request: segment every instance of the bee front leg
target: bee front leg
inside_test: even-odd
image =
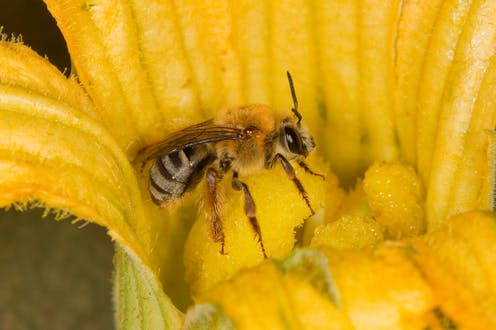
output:
[[[321,177],[324,181],[325,179],[325,175],[318,173],[315,172],[309,168],[307,164],[303,161],[298,161],[298,165],[306,171],[304,172],[306,172],[312,175]]]
[[[256,206],[247,185],[243,182],[239,180],[238,173],[233,171],[232,182],[232,188],[239,191],[242,190],[244,194],[244,209],[245,213],[248,218],[253,229],[258,238],[258,241],[261,247],[263,254],[264,258],[267,259],[267,257],[262,238],[260,227],[256,218]]]
[[[221,219],[220,214],[220,208],[221,204],[219,199],[218,184],[221,178],[220,178],[216,169],[211,167],[206,170],[206,174],[208,190],[208,204],[211,209],[211,225],[210,229],[213,240],[221,243],[221,249],[220,253],[225,254],[224,248],[225,242],[225,238]]]
[[[279,160],[283,168],[288,176],[290,180],[292,180],[296,187],[299,192],[305,201],[306,204],[311,212],[310,218],[313,214],[314,216],[315,212],[312,207],[308,198],[308,195],[303,186],[301,182],[296,176],[294,169],[287,159],[283,156],[280,154],[275,155],[275,160]]]

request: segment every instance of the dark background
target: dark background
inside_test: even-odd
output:
[[[8,211],[0,210],[0,329],[16,330],[23,329],[113,329],[113,314],[111,302],[111,283],[113,246],[104,229],[90,223],[82,229],[71,223],[71,218],[58,223],[50,216],[42,218],[43,211],[38,209],[20,213],[13,210]],[[0,24],[5,35],[22,35],[23,42],[51,61],[63,72],[65,68],[70,69],[70,61],[63,39],[47,9],[42,0],[0,0]]]

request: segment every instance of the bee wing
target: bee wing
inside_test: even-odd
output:
[[[204,122],[191,126],[185,128],[172,134],[167,138],[160,142],[145,148],[140,151],[135,160],[135,164],[140,164],[141,172],[147,162],[153,159],[194,145],[210,143],[225,140],[237,140],[241,138],[242,130],[231,127],[220,126],[215,124],[212,119]]]

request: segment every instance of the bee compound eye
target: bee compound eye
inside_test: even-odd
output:
[[[295,154],[304,154],[303,146],[302,143],[301,139],[299,135],[293,128],[289,127],[285,127],[284,130],[284,137],[289,151]]]

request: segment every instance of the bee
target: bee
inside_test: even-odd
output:
[[[322,174],[314,173],[303,161],[315,147],[313,139],[306,128],[301,123],[302,117],[298,110],[298,103],[291,75],[287,72],[288,81],[293,101],[292,112],[295,118],[291,118],[280,114],[267,105],[251,104],[220,111],[217,117],[183,129],[174,133],[161,142],[141,150],[137,157],[142,172],[147,163],[153,161],[149,171],[149,190],[152,201],[160,207],[164,207],[195,188],[204,177],[207,185],[206,203],[210,208],[210,231],[212,239],[221,244],[220,254],[225,254],[224,249],[225,240],[220,212],[221,206],[218,184],[228,172],[232,172],[232,188],[244,194],[244,211],[260,245],[264,258],[267,258],[260,228],[256,216],[256,205],[248,187],[239,177],[252,174],[264,169],[270,169],[279,163],[302,197],[311,213],[309,217],[315,214],[303,185],[296,175],[290,161],[293,160],[307,172],[324,178]]]

